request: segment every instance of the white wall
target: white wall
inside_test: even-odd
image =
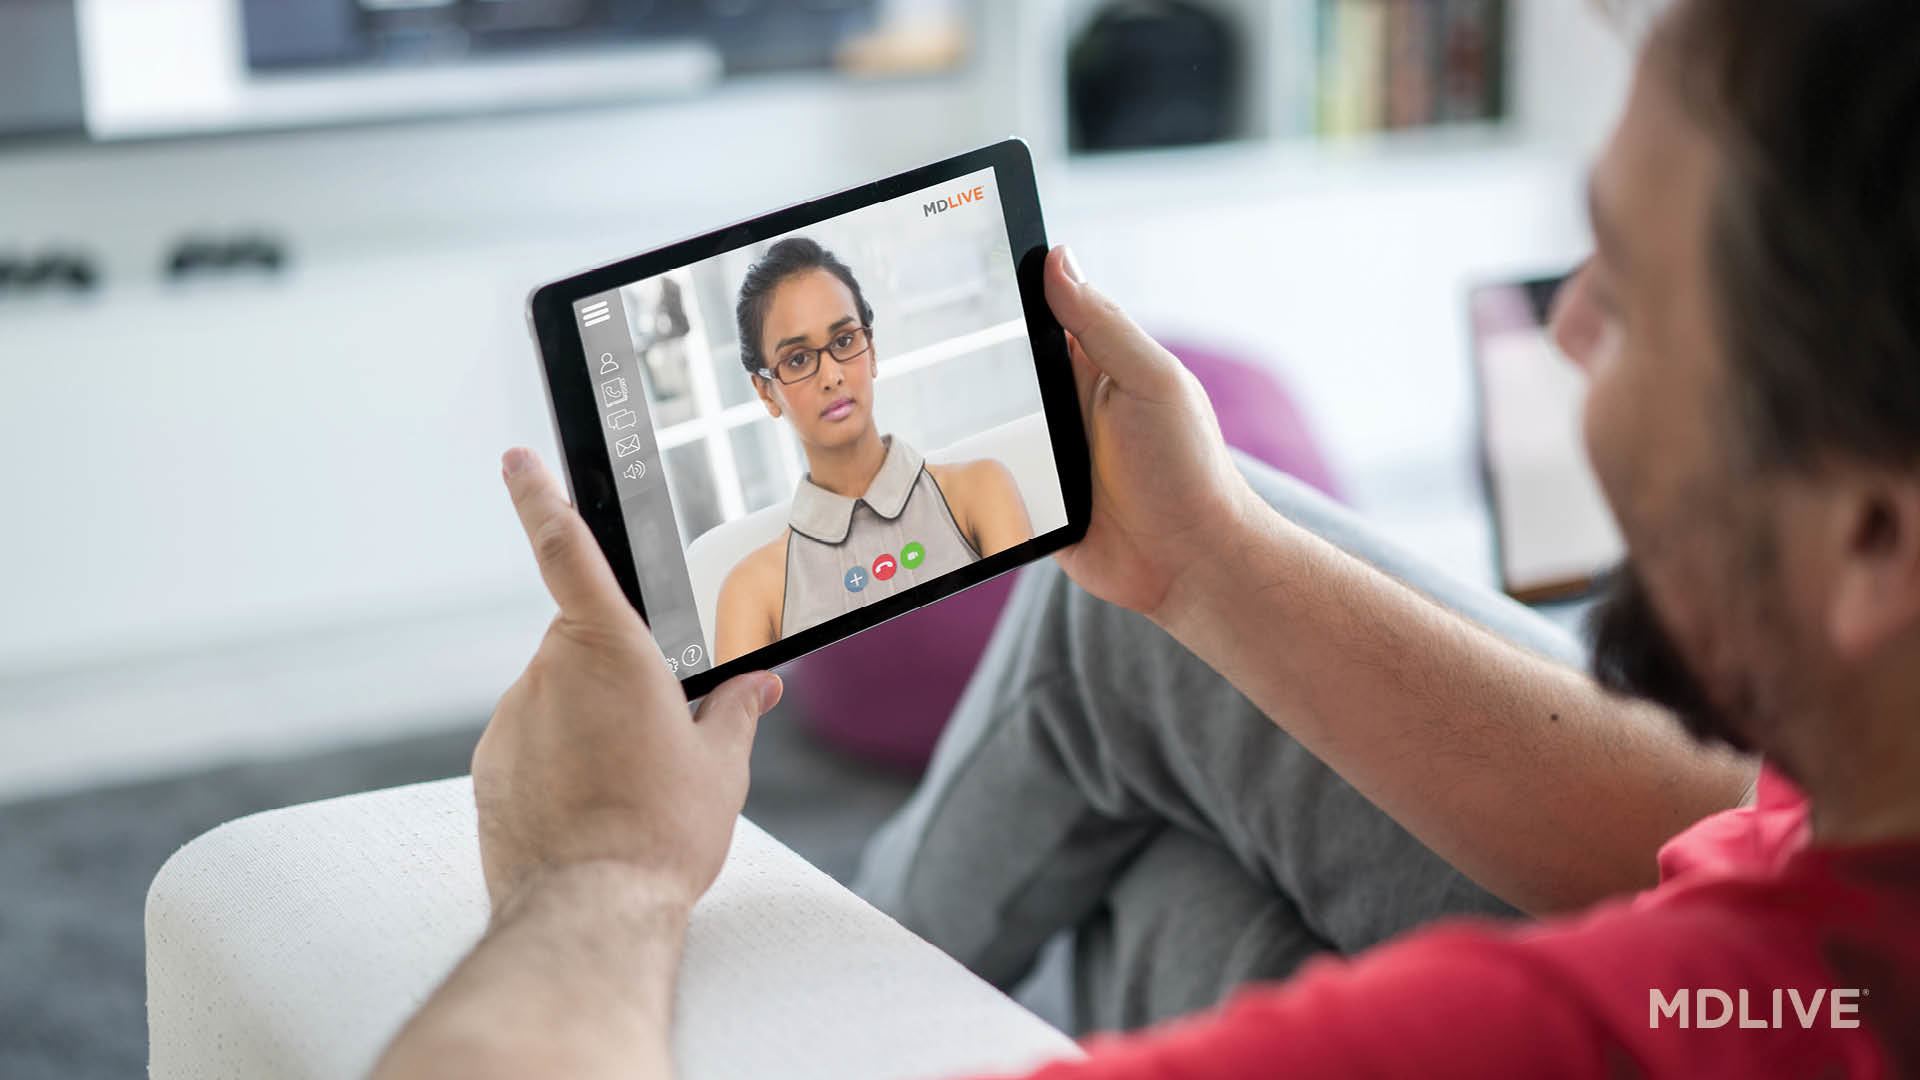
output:
[[[1510,0],[1519,47],[1510,75],[1525,135],[1533,143],[1582,155],[1593,153],[1608,134],[1627,91],[1635,32],[1604,14],[1601,0]]]

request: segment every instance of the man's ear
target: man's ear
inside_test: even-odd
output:
[[[756,391],[768,413],[773,419],[779,419],[782,415],[782,408],[773,395],[771,381],[760,375],[756,374],[750,376]]]
[[[1920,628],[1920,476],[1880,472],[1837,493],[1835,537],[1838,543],[1838,570],[1829,599],[1828,630],[1834,650],[1845,660],[1862,660],[1889,641]]]

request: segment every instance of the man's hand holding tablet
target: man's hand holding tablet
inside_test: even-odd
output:
[[[1076,584],[1102,599],[1164,621],[1181,595],[1176,586],[1182,571],[1208,561],[1210,548],[1223,540],[1253,505],[1265,509],[1233,465],[1210,402],[1196,378],[1172,354],[1146,334],[1112,302],[1087,283],[1069,249],[1063,246],[1049,253],[1045,290],[1051,310],[1068,332],[1074,374],[1092,460],[1092,517],[1084,540],[1057,553],[1056,559]]]
[[[666,1027],[689,912],[720,872],[747,789],[749,754],[757,720],[781,696],[780,680],[765,672],[733,677],[706,696],[689,722],[683,695],[588,529],[556,479],[530,450],[514,448],[503,457],[502,475],[558,613],[528,667],[502,698],[473,755],[473,775],[482,865],[493,911],[486,937],[391,1045],[375,1074],[397,1076],[668,1075]]]

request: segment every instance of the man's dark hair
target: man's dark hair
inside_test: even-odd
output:
[[[873,312],[851,270],[817,242],[804,237],[792,237],[777,242],[747,270],[738,295],[736,315],[742,365],[750,375],[757,375],[767,364],[761,352],[761,337],[773,293],[780,283],[797,274],[814,270],[826,270],[838,278],[851,291],[858,316],[864,325],[873,326]]]
[[[1752,464],[1761,467],[1810,467],[1835,458],[1893,467],[1920,465],[1920,4],[1912,0],[1682,0],[1652,46],[1687,106],[1718,142],[1723,162],[1711,212],[1709,254],[1718,322],[1733,375],[1737,422]]]

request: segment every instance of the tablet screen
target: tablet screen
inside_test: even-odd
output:
[[[683,679],[819,624],[921,586],[1068,523],[994,168],[986,169],[580,298],[572,303],[617,496],[649,622],[669,663]]]

